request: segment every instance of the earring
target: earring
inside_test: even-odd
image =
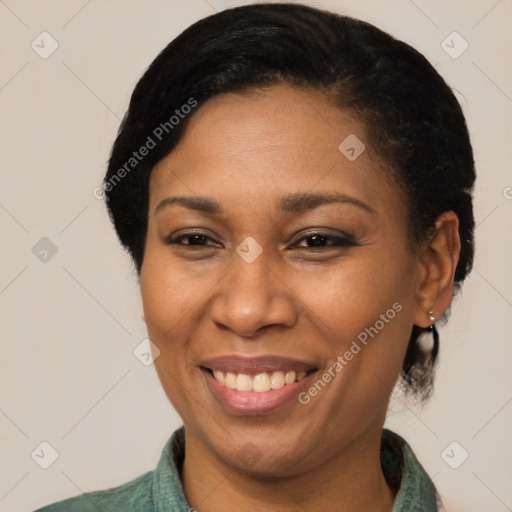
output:
[[[432,323],[427,329],[428,332],[432,332],[433,338],[433,344],[430,357],[432,364],[437,357],[439,350],[439,335],[437,330],[435,326],[435,318],[433,309],[430,309],[427,313],[429,321]]]

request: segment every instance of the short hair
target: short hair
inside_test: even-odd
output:
[[[405,193],[407,200],[408,235],[412,249],[430,236],[437,217],[445,211],[454,211],[459,218],[460,254],[454,277],[455,292],[471,269],[474,255],[472,193],[475,178],[474,159],[464,115],[451,89],[424,56],[407,44],[364,21],[303,5],[286,3],[248,5],[222,11],[198,21],[169,43],[150,65],[136,86],[114,144],[103,184],[109,214],[121,243],[131,256],[139,276],[143,262],[148,221],[149,181],[153,167],[171,152],[180,140],[193,113],[208,99],[224,93],[241,92],[282,83],[309,90],[315,89],[327,94],[336,106],[349,112],[365,126],[367,140],[386,172]],[[425,399],[431,394],[437,350],[430,353],[421,348],[420,341],[426,329],[415,325],[412,329],[401,375],[405,390]],[[149,148],[144,157],[135,158],[134,152],[144,147]]]

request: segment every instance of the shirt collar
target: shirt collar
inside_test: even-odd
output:
[[[384,428],[382,436],[381,461],[384,473],[391,486],[394,480],[399,488],[395,500],[392,512],[436,512],[438,496],[433,484],[406,441],[398,435]],[[163,449],[161,458],[153,475],[152,490],[153,505],[156,512],[192,512],[193,510],[187,502],[181,481],[181,470],[185,453],[185,443],[184,428],[181,427],[173,433]]]
[[[399,435],[384,428],[382,435],[381,454],[381,462],[384,473],[388,481],[396,481],[399,487],[395,500],[392,512],[436,512],[439,498],[433,483],[417,459],[408,443]]]

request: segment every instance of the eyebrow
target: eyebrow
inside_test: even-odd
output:
[[[219,214],[223,212],[222,207],[218,203],[211,199],[206,197],[168,197],[161,201],[155,208],[155,215],[165,208],[174,204],[178,204],[187,208],[187,209],[199,211],[211,214]]]
[[[285,213],[302,213],[326,204],[336,203],[349,204],[360,208],[370,213],[377,213],[371,207],[362,201],[346,194],[337,192],[323,193],[302,193],[298,192],[281,198],[279,202],[279,209]]]
[[[286,213],[303,213],[323,205],[335,203],[349,204],[360,208],[370,213],[377,213],[370,206],[360,200],[349,195],[337,192],[325,193],[303,193],[299,192],[285,196],[278,201],[278,207],[281,212]],[[224,210],[220,204],[212,199],[207,197],[190,197],[181,196],[177,197],[168,197],[161,201],[155,208],[155,215],[165,208],[174,204],[178,204],[188,209],[202,212],[213,215],[218,214],[222,214]]]

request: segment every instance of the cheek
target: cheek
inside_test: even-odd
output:
[[[385,388],[392,388],[399,374],[412,327],[414,296],[411,292],[412,260],[406,251],[387,251],[388,257],[385,251],[369,250],[365,254],[339,265],[321,279],[303,279],[302,296],[311,314],[310,318],[335,361],[340,355],[343,359],[343,373],[358,380],[360,386],[351,386],[363,390],[382,382]]]
[[[190,319],[194,314],[194,307],[197,307],[200,291],[195,287],[183,281],[183,273],[169,270],[169,263],[161,253],[153,252],[149,249],[146,253],[144,264],[141,270],[140,285],[145,320],[149,338],[159,349],[159,355],[154,362],[156,371],[162,387],[170,402],[184,422],[189,422],[190,401],[194,402],[193,388],[186,382],[194,368],[189,363],[187,349],[187,341],[189,333]]]
[[[343,331],[348,334],[357,335],[357,329],[361,330],[374,322],[398,301],[409,301],[412,297],[407,268],[409,264],[405,258],[400,258],[398,254],[394,262],[384,254],[373,251],[367,251],[365,255],[342,262],[337,266],[327,271],[323,271],[315,275],[300,278],[303,284],[296,284],[302,289],[301,294],[305,301],[315,312],[325,325],[333,328],[333,332]]]
[[[145,319],[148,328],[160,342],[166,344],[170,339],[179,343],[179,332],[184,329],[198,307],[204,294],[204,279],[195,278],[175,264],[171,266],[170,262],[165,256],[165,251],[152,251],[148,249],[141,272],[140,285]]]

